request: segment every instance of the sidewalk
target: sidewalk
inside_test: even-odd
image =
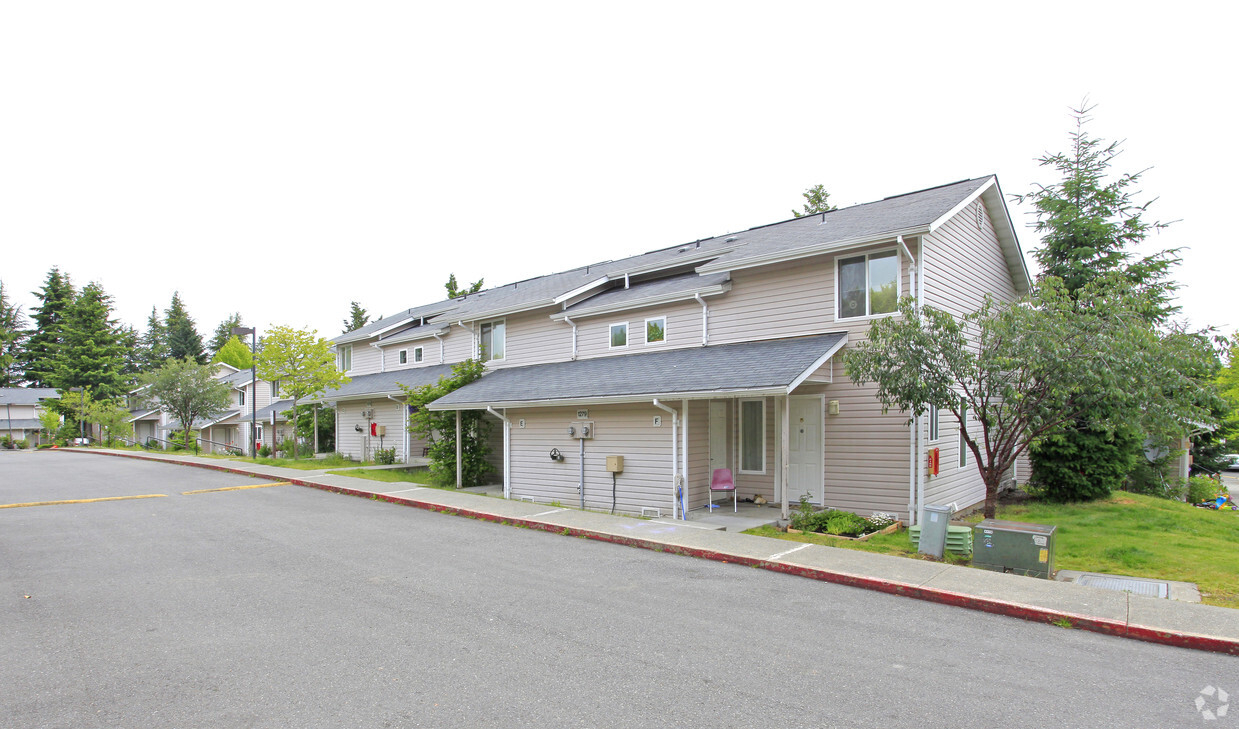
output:
[[[407,484],[370,481],[347,476],[182,455],[94,449],[58,449],[65,452],[128,457],[239,473],[435,511],[641,548],[761,568],[777,572],[1025,619],[1173,646],[1239,655],[1239,610],[1140,596],[1064,582],[1037,579],[964,567],[809,544],[799,544],[740,533],[701,528],[692,521],[644,520]]]

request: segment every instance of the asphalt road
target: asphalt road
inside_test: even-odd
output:
[[[1045,626],[757,570],[526,530],[291,486],[181,495],[185,491],[256,484],[258,480],[197,469],[89,455],[0,452],[0,504],[154,494],[164,497],[0,509],[0,727],[816,727],[1163,727],[1207,725],[1194,704],[1202,688],[1214,685],[1239,698],[1239,659]],[[1209,727],[1239,726],[1237,707]]]

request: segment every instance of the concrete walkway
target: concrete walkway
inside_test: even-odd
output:
[[[1239,610],[1141,596],[1069,583],[1036,579],[952,565],[767,538],[717,529],[704,529],[692,522],[638,519],[402,483],[379,482],[325,473],[173,454],[93,449],[58,449],[63,452],[129,457],[226,471],[446,513],[653,550],[762,568],[777,572],[1095,632],[1194,649],[1239,655]]]

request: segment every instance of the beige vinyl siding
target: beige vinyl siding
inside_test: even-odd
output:
[[[616,477],[617,512],[639,513],[642,507],[660,508],[666,516],[671,514],[673,493],[671,463],[672,425],[670,415],[650,404],[590,406],[589,417],[595,424],[595,438],[585,441],[586,508],[610,511],[611,506],[612,478],[605,468],[606,455],[622,455],[625,459],[625,471]],[[580,470],[579,441],[568,437],[567,427],[576,417],[576,408],[509,409],[507,415],[512,421],[512,498],[530,497],[541,503],[556,501],[568,506],[578,506],[580,502],[577,488]],[[562,462],[552,462],[549,457],[550,448],[558,448],[566,459]],[[653,427],[653,417],[663,415],[662,427]],[[520,418],[525,419],[525,428],[517,427]]]
[[[487,412],[483,417],[490,429],[487,442],[490,448],[486,461],[492,466],[493,470],[486,479],[487,483],[498,484],[503,483],[504,463],[504,457],[503,448],[504,444],[503,431],[503,422]]]
[[[985,499],[985,489],[974,457],[969,448],[967,466],[959,466],[959,423],[955,416],[947,410],[940,413],[939,440],[926,444],[925,452],[935,447],[940,449],[939,475],[933,476],[926,470],[924,495],[926,504],[943,505],[956,504],[960,509]],[[980,425],[969,415],[969,431],[975,439],[980,436]]]
[[[954,216],[926,239],[923,268],[925,304],[960,315],[977,310],[981,305],[987,293],[999,300],[1013,300],[1016,296],[1015,288],[991,221],[983,205],[978,201]],[[977,227],[977,209],[981,212],[981,229]]]
[[[382,371],[382,358],[380,350],[375,347],[371,346],[374,340],[366,340],[352,343],[352,368],[347,374],[354,375],[370,374]]]
[[[701,345],[701,306],[694,301],[649,307],[609,314],[602,314],[578,320],[578,352],[581,359],[619,354],[633,354],[663,350],[669,348],[681,348]],[[645,324],[647,318],[663,317],[667,318],[665,342],[647,346]],[[610,324],[628,322],[628,347],[610,348]],[[714,301],[715,297],[706,299],[708,303]]]
[[[405,462],[404,405],[385,398],[377,398],[369,401],[341,401],[336,404],[336,451],[358,460],[373,460],[375,451],[380,448],[396,448],[397,462]],[[387,427],[386,436],[382,438],[369,436],[369,425],[371,421]],[[410,450],[414,456],[420,456],[425,443],[410,434]],[[373,409],[373,419],[362,417],[362,410]],[[354,426],[361,426],[362,432],[358,433]]]
[[[710,472],[709,467],[709,400],[691,400],[687,411],[688,435],[687,472],[685,481],[687,485],[687,503],[689,511],[704,507],[709,499]]]
[[[384,371],[394,371],[435,365],[439,365],[439,352],[440,346],[438,340],[432,338],[427,340],[420,340],[392,345],[383,347],[382,354]],[[415,349],[420,347],[423,351],[423,359],[420,363],[415,361]],[[404,365],[399,362],[399,354],[402,350],[407,353],[407,361]]]
[[[447,334],[441,335],[443,339],[443,363],[454,363],[461,362],[474,356],[474,345],[472,333],[468,329],[452,324]],[[436,339],[431,364],[439,364],[438,343]]]
[[[572,351],[572,327],[565,322],[550,320],[549,315],[558,309],[546,308],[518,314],[506,317],[505,348],[505,359],[491,363],[491,367],[517,366],[548,362],[570,360]],[[479,323],[472,323],[475,329]]]

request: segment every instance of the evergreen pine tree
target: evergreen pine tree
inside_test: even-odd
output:
[[[1082,106],[1072,110],[1076,125],[1068,153],[1044,155],[1038,162],[1060,174],[1059,181],[1016,199],[1031,202],[1037,210],[1034,229],[1042,238],[1042,245],[1034,253],[1044,276],[1061,278],[1067,291],[1073,294],[1101,276],[1117,272],[1138,291],[1148,294],[1149,304],[1142,312],[1151,325],[1165,322],[1177,309],[1171,304],[1176,286],[1168,279],[1170,268],[1179,262],[1176,249],[1138,258],[1133,251],[1151,232],[1166,227],[1163,223],[1146,221],[1143,217],[1152,201],[1139,203],[1132,199],[1142,173],[1112,175],[1108,169],[1121,150],[1118,142],[1106,142],[1085,131],[1092,107]],[[1065,500],[1102,498],[1121,485],[1142,457],[1142,446],[1146,435],[1135,423],[1099,429],[1091,423],[1121,421],[1103,401],[1078,420],[1076,428],[1061,435],[1037,442],[1030,450],[1033,467],[1032,480],[1042,486],[1050,497]]]
[[[112,312],[112,299],[98,283],[91,283],[82,289],[66,312],[63,323],[63,332],[54,374],[54,386],[62,390],[79,387],[90,393],[91,399],[95,401],[110,400],[124,395],[128,384],[124,372],[126,364],[121,331],[110,317]]]
[[[139,342],[141,371],[145,373],[153,372],[167,362],[169,355],[166,327],[159,317],[157,310],[153,305],[146,330],[141,336]]]
[[[25,379],[30,387],[54,387],[56,360],[61,339],[64,317],[75,296],[74,288],[68,275],[60,272],[57,267],[52,267],[41,290],[33,293],[41,303],[34,309],[33,319],[34,327],[25,343],[21,358],[25,373]]]
[[[207,345],[212,356],[217,355],[233,336],[232,328],[243,326],[241,315],[237,312],[228,317],[220,323],[214,331],[214,333]]]
[[[16,387],[22,383],[23,376],[19,366],[19,358],[22,344],[27,334],[24,329],[27,322],[20,306],[12,302],[0,280],[0,387]]]
[[[361,328],[367,325],[370,318],[366,310],[360,306],[358,302],[352,301],[349,318],[343,320],[343,324],[344,328],[342,333],[347,333]]]
[[[186,310],[179,296],[179,291],[174,293],[169,309],[165,311],[165,322],[170,359],[190,359],[199,364],[206,364],[207,360],[202,339],[196,329],[195,323]]]

